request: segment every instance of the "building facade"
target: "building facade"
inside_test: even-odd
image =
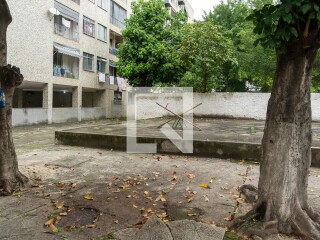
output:
[[[50,123],[85,120],[109,117],[114,117],[114,113],[124,110],[115,104],[114,98],[119,94],[117,83],[109,79],[116,74],[115,64],[118,44],[122,42],[121,30],[125,27],[125,20],[130,14],[130,0],[39,0],[25,1],[7,0],[12,14],[13,20],[8,29],[8,63],[19,66],[24,77],[24,82],[16,89],[13,101],[13,126],[40,123]]]
[[[194,21],[194,10],[190,4],[187,0],[164,0],[167,7],[168,7],[170,15],[173,16],[175,12],[182,11],[188,16],[188,21],[189,23],[193,23]]]

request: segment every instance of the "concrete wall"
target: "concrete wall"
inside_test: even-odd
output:
[[[106,114],[106,109],[104,108],[94,107],[96,108],[81,108],[81,119],[84,120],[93,120],[98,119],[105,118]]]
[[[202,103],[202,105],[194,109],[194,116],[205,117],[220,117],[241,118],[250,119],[265,120],[268,101],[270,97],[270,93],[205,93],[207,94],[199,93],[193,93],[193,106]],[[136,119],[142,119],[160,117],[169,115],[167,111],[163,110],[160,106],[156,105],[156,102],[166,105],[175,113],[181,113],[181,99],[179,96],[170,94],[139,94],[136,98]],[[320,121],[320,94],[311,94],[312,108],[312,117],[314,121]]]
[[[37,108],[18,108],[20,109],[12,108],[13,112],[12,125],[15,126],[30,125],[35,124],[46,123],[48,122],[47,113],[47,109]]]
[[[53,108],[52,111],[53,113],[52,118],[52,122],[55,123],[61,123],[71,121],[78,121],[78,108]]]

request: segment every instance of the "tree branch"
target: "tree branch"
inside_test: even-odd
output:
[[[10,12],[9,7],[6,1],[7,0],[0,0],[0,23],[3,22],[5,22],[8,26],[11,23],[12,19],[11,13]]]
[[[311,19],[310,21],[310,17],[309,16],[305,27],[305,29],[303,35],[304,38],[307,38],[309,34],[309,30]]]

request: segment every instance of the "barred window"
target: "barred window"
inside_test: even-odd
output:
[[[95,29],[95,22],[92,20],[84,16],[83,19],[83,33],[90,36],[94,37]]]

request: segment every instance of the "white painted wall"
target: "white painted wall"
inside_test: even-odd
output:
[[[240,118],[250,119],[265,120],[268,101],[270,97],[270,93],[193,93],[193,106],[202,103],[202,105],[194,109],[194,116],[205,117],[217,117]],[[163,103],[164,105],[169,104],[168,107],[178,114],[182,112],[181,104],[182,100],[180,96],[173,96],[170,94],[139,94],[136,98],[136,119],[143,119],[161,117],[169,115],[168,113],[160,107],[156,105],[156,102]],[[311,94],[312,108],[312,117],[314,121],[320,121],[320,94]]]
[[[12,125],[15,126],[30,125],[35,124],[46,123],[48,122],[48,118],[47,109],[39,108],[13,108],[12,111],[13,116],[12,117]]]

